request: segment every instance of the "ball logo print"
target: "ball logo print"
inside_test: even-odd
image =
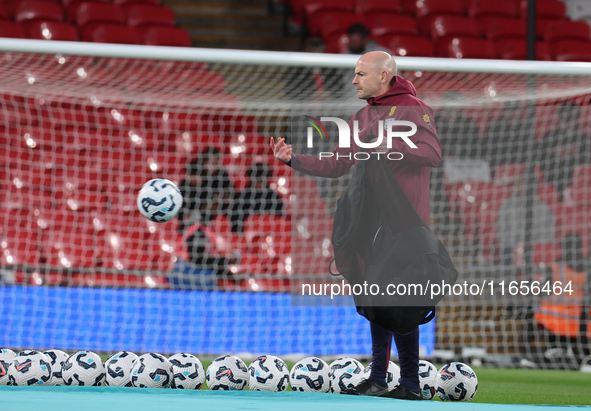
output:
[[[8,373],[10,364],[16,355],[13,350],[7,349],[0,349],[0,385],[8,385],[9,381]]]
[[[27,350],[14,357],[9,367],[8,374],[9,385],[15,386],[50,385],[52,376],[51,367],[47,357],[43,353],[32,350]]]
[[[206,374],[206,378],[207,384],[210,390],[242,390],[249,384],[249,378],[248,369],[242,360],[232,355],[225,355],[215,359],[208,368]]]

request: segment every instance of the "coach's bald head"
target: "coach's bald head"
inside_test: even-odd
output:
[[[365,53],[358,61],[355,70],[355,77],[352,83],[356,88],[359,99],[367,99],[381,95],[387,92],[391,86],[391,80],[397,73],[397,69],[396,62],[390,54],[380,51]]]

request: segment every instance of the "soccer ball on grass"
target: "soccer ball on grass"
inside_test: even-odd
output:
[[[276,392],[285,391],[289,384],[289,369],[283,360],[275,356],[269,355],[265,355],[257,358],[251,363],[248,370],[249,372],[249,387],[251,391],[269,391]]]
[[[471,401],[478,389],[478,380],[476,375],[472,368],[465,364],[460,362],[453,362],[442,367],[437,374],[435,383],[437,395],[444,401]]]

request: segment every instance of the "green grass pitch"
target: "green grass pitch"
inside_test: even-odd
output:
[[[479,380],[478,392],[472,402],[477,403],[522,404],[571,405],[591,405],[591,373],[583,373],[575,371],[536,370],[514,369],[474,368]],[[210,365],[211,359],[202,361],[205,369]],[[291,369],[295,363],[287,362],[287,366]],[[205,383],[201,390],[207,390]],[[439,401],[438,397],[433,401]],[[109,357],[105,356],[104,361]],[[437,364],[439,369],[441,364]]]

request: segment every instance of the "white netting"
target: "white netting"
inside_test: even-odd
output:
[[[336,201],[347,187],[347,176],[332,181],[296,175],[270,155],[269,136],[287,135],[290,111],[294,103],[318,109],[356,102],[351,97],[352,67],[344,68],[285,65],[188,62],[23,53],[3,53],[0,86],[0,160],[2,275],[4,283],[26,285],[207,289],[288,292],[293,258],[319,281],[327,281],[327,267],[332,255],[330,233]],[[463,296],[445,299],[438,311],[435,348],[461,354],[464,348],[484,348],[490,361],[511,365],[526,357],[546,366],[567,366],[589,346],[582,335],[591,333],[581,312],[589,309],[588,292],[569,302],[577,322],[559,326],[564,310],[543,318],[538,314],[552,305],[539,296],[509,295],[508,282],[552,278],[551,263],[567,266],[574,272],[585,270],[591,232],[589,77],[554,74],[537,75],[438,71],[435,61],[419,70],[401,70],[400,75],[414,82],[419,97],[434,108],[445,161],[432,172],[431,229],[442,238],[459,269],[461,282],[495,281],[495,295]],[[183,223],[150,224],[136,212],[135,198],[142,184],[155,176],[172,179],[186,191],[187,165],[198,178],[191,208],[184,212]],[[193,246],[203,254],[193,258],[184,251],[183,228],[207,215],[213,197],[218,208],[210,225],[216,245],[197,238]],[[211,161],[203,160],[216,149],[223,175],[211,177]],[[212,269],[208,273],[179,262],[190,258]],[[564,237],[576,232],[581,240],[571,237],[567,249],[561,249]],[[585,277],[569,272],[580,291]],[[497,283],[504,280],[506,291],[501,297]],[[256,191],[249,178],[262,181]]]

